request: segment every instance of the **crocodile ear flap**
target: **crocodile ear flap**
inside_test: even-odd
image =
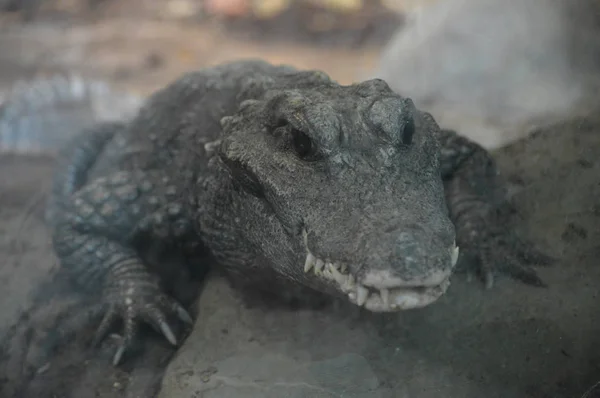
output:
[[[229,158],[224,154],[220,152],[219,157],[223,164],[227,169],[235,185],[235,186],[256,197],[260,198],[264,197],[264,192],[263,187],[254,173],[242,162],[236,159]]]

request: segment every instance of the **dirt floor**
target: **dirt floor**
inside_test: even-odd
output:
[[[599,197],[600,120],[576,120],[557,125],[497,153],[504,174],[516,185],[515,196],[521,216],[517,229],[559,259],[556,265],[539,270],[549,287],[535,290],[502,278],[491,292],[457,274],[448,293],[438,303],[422,310],[392,315],[367,314],[351,306],[333,306],[320,310],[287,311],[245,306],[223,281],[214,276],[202,287],[194,280],[178,293],[197,315],[196,326],[185,332],[190,336],[176,352],[151,330],[137,352],[119,369],[109,365],[116,343],[110,338],[95,350],[88,346],[100,309],[72,293],[58,272],[43,221],[44,196],[51,182],[53,158],[0,155],[0,289],[2,293],[0,317],[0,398],[177,397],[449,397],[580,398],[600,379],[600,314],[598,310],[600,269],[596,260],[600,254]],[[260,56],[271,61],[324,70],[346,84],[370,72],[380,51],[377,41],[341,46],[309,45],[306,40],[284,41],[245,40],[228,32],[219,24],[183,23],[145,18],[134,21],[115,14],[83,23],[41,22],[24,27],[11,21],[0,25],[0,89],[10,86],[17,79],[54,71],[75,71],[105,79],[119,87],[145,96],[187,70],[242,57]]]

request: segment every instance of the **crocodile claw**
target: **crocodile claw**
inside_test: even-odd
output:
[[[123,335],[119,337],[120,343],[113,358],[113,365],[118,365],[127,351],[135,340],[140,320],[143,320],[151,325],[164,336],[169,343],[175,346],[177,345],[177,340],[173,331],[167,320],[167,314],[171,314],[176,316],[183,322],[189,325],[193,324],[193,319],[189,314],[181,305],[171,298],[163,294],[159,294],[152,296],[148,295],[133,298],[129,297],[111,301],[109,307],[96,331],[93,341],[93,346],[97,346],[101,342],[112,325],[117,319],[122,318],[124,325]]]

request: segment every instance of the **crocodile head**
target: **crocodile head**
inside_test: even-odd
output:
[[[431,116],[416,109],[411,100],[395,94],[384,81],[377,79],[346,86],[337,84],[320,72],[298,72],[289,76],[289,84],[280,83],[254,99],[242,102],[237,114],[222,119],[223,133],[218,155],[220,165],[226,169],[235,187],[237,221],[243,234],[257,249],[267,265],[285,277],[329,294],[344,295],[349,300],[372,311],[385,312],[421,307],[434,302],[446,291],[459,252],[455,244],[455,229],[449,217],[440,170],[440,148],[435,136],[439,127]]]

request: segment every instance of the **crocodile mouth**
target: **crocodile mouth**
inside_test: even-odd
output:
[[[450,284],[450,278],[452,271],[458,260],[459,250],[455,243],[448,249],[448,256],[451,266],[448,270],[435,272],[420,280],[406,281],[392,275],[387,271],[369,271],[362,276],[360,282],[356,276],[349,272],[349,267],[345,264],[320,258],[311,252],[307,244],[307,232],[303,231],[305,245],[307,253],[304,265],[304,273],[312,272],[316,276],[330,283],[337,284],[339,289],[346,294],[350,302],[374,312],[392,312],[424,307],[434,302],[445,293]]]

